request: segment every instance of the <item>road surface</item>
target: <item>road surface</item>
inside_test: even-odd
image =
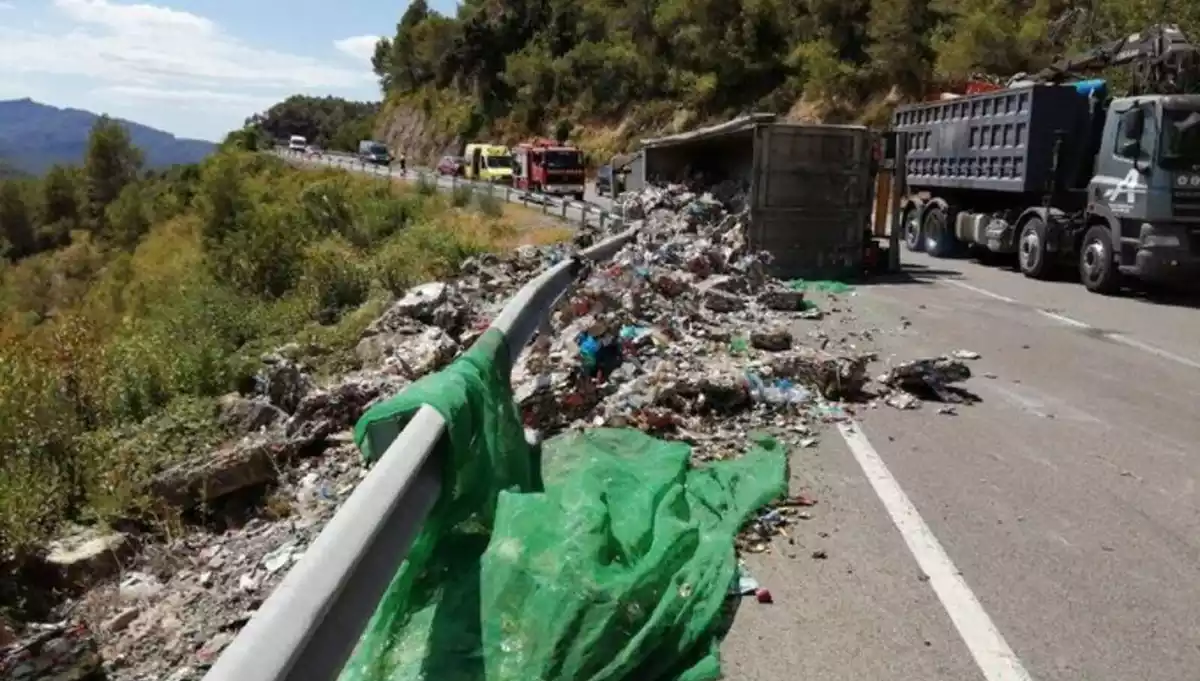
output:
[[[813,519],[799,525],[781,552],[748,557],[751,572],[775,596],[773,606],[745,599],[723,648],[727,678],[741,681],[907,679],[964,681],[1194,679],[1200,662],[1200,515],[1197,511],[1200,431],[1200,312],[1191,307],[1093,295],[1077,284],[1037,282],[998,268],[904,253],[909,275],[904,282],[861,286],[838,304],[850,312],[807,324],[841,332],[870,331],[862,343],[898,360],[968,349],[982,354],[966,387],[982,401],[944,416],[928,403],[915,412],[863,405],[845,433],[829,431],[818,447],[795,454],[793,488],[807,489],[820,500]]]
[[[870,403],[856,406],[851,423],[826,430],[818,446],[793,454],[793,491],[806,490],[819,501],[811,520],[802,522],[769,553],[748,556],[749,571],[774,595],[774,605],[744,599],[723,648],[726,677],[738,681],[867,680],[1107,681],[1196,679],[1200,661],[1200,455],[1200,311],[1187,303],[1092,295],[1079,284],[1032,281],[1006,269],[905,253],[906,277],[857,287],[851,295],[812,297],[831,314],[825,320],[800,322],[799,330],[854,336],[859,344],[895,361],[968,349],[981,354],[965,387],[980,400],[950,416],[929,403],[912,412]]]

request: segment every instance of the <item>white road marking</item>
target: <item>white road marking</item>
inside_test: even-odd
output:
[[[1104,337],[1123,345],[1190,368],[1200,370],[1200,362],[1157,347],[1121,333],[1104,331],[1085,322],[1048,310],[1029,305],[1015,299],[963,282],[952,280],[943,280],[943,283],[955,286],[1000,301],[1032,309],[1044,317],[1074,328],[1095,330]]]
[[[1076,328],[1093,328],[1088,324],[1071,318],[1045,309],[1035,308],[1038,313],[1048,318]]]
[[[986,296],[1001,301],[1014,304],[1019,304],[1019,301],[1010,297],[1001,295],[982,288],[977,287],[967,283],[948,279],[946,279],[941,282],[948,284]]]
[[[857,423],[839,423],[842,436],[920,567],[987,681],[1031,681],[1031,677],[985,611],[979,601],[930,529],[900,486]]]

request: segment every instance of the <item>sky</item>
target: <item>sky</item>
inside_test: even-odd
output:
[[[218,141],[250,116],[293,94],[332,95],[358,100],[379,100],[380,92],[369,59],[379,35],[391,35],[408,0],[154,0],[145,3],[126,0],[0,0],[0,100],[28,97],[53,106],[78,108],[135,121],[181,136]],[[430,0],[431,7],[451,13],[456,0]]]

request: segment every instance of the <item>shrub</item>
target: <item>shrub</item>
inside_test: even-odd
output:
[[[306,253],[302,286],[305,294],[314,302],[315,319],[327,323],[337,319],[345,309],[359,306],[366,300],[370,287],[370,268],[362,263],[363,257],[344,238],[330,237],[310,247]]]
[[[503,216],[504,210],[504,201],[492,194],[488,193],[480,193],[476,200],[476,205],[480,212],[489,217],[494,218],[499,218]]]
[[[418,178],[415,184],[418,194],[425,196],[432,196],[438,194],[438,187],[435,181],[427,176],[422,174]]]
[[[451,192],[451,204],[455,207],[460,208],[464,208],[470,205],[475,193],[474,188],[470,185],[456,185]]]

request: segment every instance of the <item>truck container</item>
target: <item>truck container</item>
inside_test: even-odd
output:
[[[643,181],[681,181],[699,178],[702,183],[731,182],[743,190],[747,223],[746,236],[750,250],[768,252],[774,257],[768,269],[780,278],[839,278],[858,275],[862,270],[864,233],[868,231],[871,202],[871,133],[863,126],[809,125],[779,122],[774,114],[752,114],[715,126],[673,136],[642,141],[641,155],[633,164],[630,188],[636,188]]]

